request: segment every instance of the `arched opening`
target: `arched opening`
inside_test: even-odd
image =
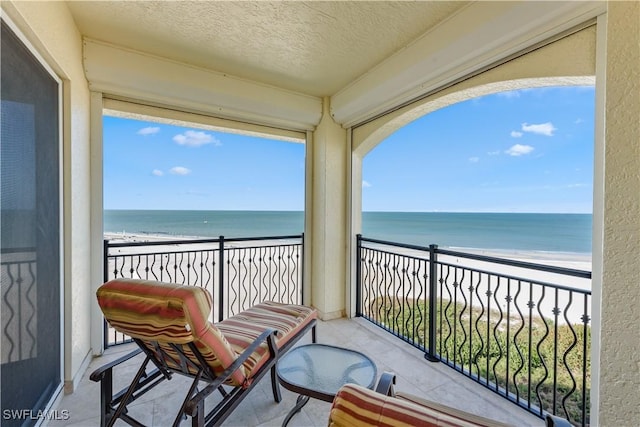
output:
[[[591,259],[594,153],[594,118],[595,92],[593,86],[526,88],[527,81],[507,82],[451,93],[394,118],[370,133],[370,139],[361,141],[353,153],[368,153],[357,163],[361,187],[361,236],[357,239],[358,262],[356,312],[424,350],[430,358],[444,362],[534,412],[558,413],[579,423],[589,419],[591,324]],[[538,394],[523,405],[520,395],[534,388]],[[576,365],[562,365],[559,360],[575,359]],[[572,392],[572,378],[583,378]],[[528,342],[522,341],[521,331],[528,330]],[[510,360],[512,354],[523,355],[519,362]],[[534,265],[552,265],[553,272]],[[499,87],[508,87],[510,91],[496,92]],[[538,353],[522,351],[533,346]],[[545,297],[555,293],[555,300]]]
[[[585,379],[597,375],[597,366],[590,372],[590,356],[599,352],[597,341],[599,324],[593,323],[595,340],[591,340],[591,272],[582,270],[568,280],[580,282],[573,294],[560,296],[555,302],[548,299],[553,292],[541,286],[550,272],[541,270],[529,275],[515,287],[512,280],[527,271],[538,269],[527,264],[518,266],[516,275],[504,271],[502,264],[499,273],[488,266],[499,258],[488,260],[476,252],[469,258],[455,250],[434,247],[417,250],[413,247],[376,252],[381,242],[367,242],[364,237],[355,239],[351,296],[351,313],[364,316],[426,352],[425,357],[442,361],[482,384],[491,384],[506,398],[523,405],[522,395],[526,395],[526,405],[539,415],[545,412],[557,413],[581,423],[590,420],[591,383]],[[595,28],[591,27],[545,47],[434,93],[353,128],[351,135],[352,159],[352,237],[366,231],[362,214],[368,207],[363,195],[375,187],[366,174],[364,159],[384,141],[422,117],[439,115],[449,106],[492,94],[536,88],[595,85]],[[566,328],[581,331],[574,347],[580,347],[580,366],[570,374],[584,379],[573,393],[549,388],[549,378],[564,377],[554,362],[570,355],[562,342]],[[522,352],[521,331],[528,328],[532,348],[544,345],[535,331],[544,324],[533,320],[540,312],[562,330],[545,335],[552,338],[552,353],[544,352],[544,366],[553,368],[542,378],[530,367],[536,364],[529,356],[535,353]],[[512,145],[494,149],[507,159],[523,158],[535,151],[535,145],[511,141]],[[547,121],[524,118],[505,133],[507,140],[521,138],[532,125],[544,125]],[[591,141],[590,176],[598,175],[599,169],[592,159],[599,156],[600,145]],[[519,376],[524,372],[534,380],[526,380],[528,390],[542,390],[540,397],[518,389]],[[518,364],[503,362],[516,354],[525,354],[526,369],[516,374]],[[485,163],[479,154],[469,154],[464,157],[467,166]],[[594,264],[598,267],[602,263],[599,237],[594,243]],[[519,324],[524,327],[512,329],[514,313],[524,313]],[[563,283],[566,274],[553,270],[553,274]],[[570,314],[571,320],[560,318],[564,308]],[[495,348],[488,343],[497,343],[498,359],[492,359]],[[422,239],[421,245],[437,244],[441,242]],[[407,334],[417,324],[422,325],[423,330]],[[549,363],[548,354],[563,355]],[[600,188],[590,190],[594,201]],[[573,301],[572,309],[566,309],[567,301]],[[595,315],[599,301],[593,303]],[[446,181],[436,184],[446,188]],[[404,154],[418,158],[419,154]],[[502,364],[501,370],[491,370]],[[602,227],[594,224],[596,232]],[[435,179],[429,174],[429,183]],[[523,319],[532,319],[529,325]],[[528,289],[520,288],[525,282]]]

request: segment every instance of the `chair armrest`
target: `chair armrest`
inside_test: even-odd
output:
[[[383,372],[380,378],[376,387],[375,391],[384,395],[387,396],[395,397],[395,391],[396,377],[394,373],[388,372]]]
[[[275,337],[277,332],[273,329],[267,329],[253,341],[251,345],[244,350],[225,371],[222,372],[214,381],[210,383],[202,390],[193,397],[185,406],[185,413],[191,416],[195,416],[199,404],[211,393],[221,385],[254,353],[263,342],[267,341],[269,350],[274,358],[277,357],[277,347],[275,343]]]
[[[142,351],[141,349],[137,349],[111,362],[105,364],[98,368],[90,374],[90,379],[95,382],[100,382],[104,375],[114,367],[122,363],[127,361],[141,353]]]

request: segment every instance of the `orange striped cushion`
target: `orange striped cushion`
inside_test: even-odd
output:
[[[120,279],[111,281],[101,286],[97,292],[98,302],[106,318],[113,327],[126,333],[134,338],[151,339],[183,344],[192,341],[193,335],[186,325],[190,323],[197,324],[197,328],[201,330],[205,329],[212,302],[209,293],[198,287],[184,287],[171,284],[150,281],[130,279]]]
[[[269,328],[277,330],[276,343],[278,348],[282,347],[306,325],[318,316],[315,309],[309,307],[297,305],[291,305],[268,301],[257,305],[217,324],[218,329],[222,332],[235,351],[240,353],[252,343],[264,330]],[[266,342],[244,363],[247,377],[251,377],[268,360],[268,348]]]
[[[347,384],[340,389],[332,405],[329,422],[329,427],[363,427],[367,426],[392,427],[445,426],[470,427],[489,426],[493,423],[478,423],[465,419],[465,412],[453,410],[449,413],[442,412],[406,401],[384,395],[360,386],[352,384]],[[478,418],[471,414],[467,414],[476,421]]]
[[[98,302],[106,319],[113,328],[129,336],[143,340],[151,350],[155,351],[148,341],[157,341],[173,358],[165,361],[170,367],[179,368],[179,356],[168,344],[186,344],[193,341],[217,376],[221,373],[238,357],[236,352],[218,329],[207,320],[211,312],[212,300],[210,295],[204,288],[133,279],[116,279],[103,284],[97,291]],[[234,372],[231,381],[234,385],[243,384],[246,378],[244,367]],[[191,352],[186,353],[196,361]]]
[[[204,288],[133,279],[116,279],[103,284],[97,291],[98,302],[108,323],[120,332],[143,341],[147,347],[159,356],[151,342],[155,341],[171,357],[164,362],[172,368],[180,369],[180,358],[169,344],[181,344],[194,343],[216,375],[220,375],[261,333],[270,328],[277,330],[277,346],[281,347],[302,328],[318,316],[316,311],[309,307],[268,302],[263,303],[215,325],[207,320],[211,312],[212,300],[210,295]],[[248,386],[252,376],[268,359],[268,347],[265,342],[231,377],[226,384]],[[183,351],[198,366],[196,358],[186,346]],[[190,366],[190,373],[195,374],[196,370]]]

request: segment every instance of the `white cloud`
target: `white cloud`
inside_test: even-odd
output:
[[[157,127],[147,127],[140,129],[137,133],[137,134],[145,136],[155,134],[159,132],[161,128]]]
[[[368,182],[365,180],[363,180],[362,183],[362,187],[365,188],[373,186]]]
[[[181,166],[177,166],[170,169],[170,173],[177,175],[187,175],[191,173],[191,170],[187,168]]]
[[[486,153],[491,156],[499,155],[500,153],[500,151],[498,150],[494,151],[493,151]]]
[[[574,123],[576,124],[580,124],[584,122],[585,121],[581,118],[579,118],[575,120]]]
[[[154,169],[152,172],[153,175],[158,176],[162,176],[164,175],[163,171],[162,171],[158,169]]]
[[[516,131],[512,131],[510,134],[511,137],[515,138],[519,138],[523,136],[523,133],[521,132]]]
[[[533,147],[526,145],[517,144],[512,146],[512,147],[505,151],[506,154],[513,156],[517,156],[526,155],[532,152],[534,149]]]
[[[539,124],[532,124],[530,125],[526,123],[522,123],[522,131],[527,132],[548,136],[553,136],[553,132],[557,130],[551,122]]]
[[[469,162],[474,163],[476,163],[480,161],[479,157],[471,157],[470,159],[469,157]]]
[[[216,138],[210,134],[200,131],[189,130],[181,134],[179,134],[173,137],[173,141],[179,144],[194,147],[198,147],[203,145],[212,143],[217,146],[222,145],[222,143]]]

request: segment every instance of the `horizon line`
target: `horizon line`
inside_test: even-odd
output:
[[[567,215],[571,214],[582,215],[593,215],[593,212],[565,212],[519,211],[466,211],[430,210],[420,211],[414,210],[410,211],[398,210],[368,210],[361,213],[432,213],[455,214],[464,213],[485,214],[556,214]],[[299,212],[304,213],[304,210],[278,209],[149,209],[127,208],[104,208],[103,211],[186,211],[215,212]]]

